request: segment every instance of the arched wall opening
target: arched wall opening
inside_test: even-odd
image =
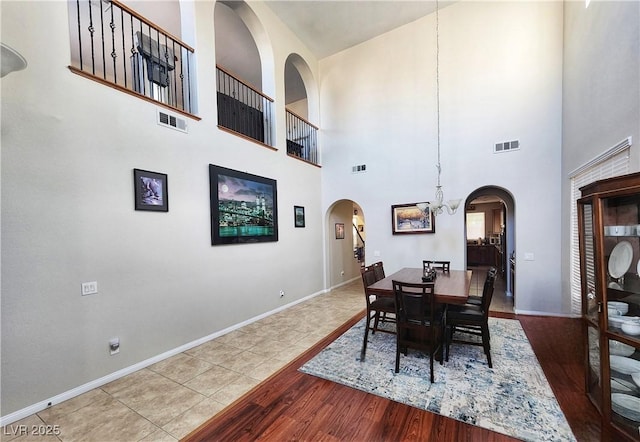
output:
[[[327,210],[325,217],[325,245],[326,255],[325,287],[334,288],[360,278],[360,267],[364,265],[365,243],[365,216],[360,205],[353,201],[344,199],[334,202]]]
[[[310,68],[304,59],[298,54],[292,53],[287,58],[285,65],[285,103],[288,110],[298,115],[311,122],[317,122],[318,118],[318,96],[317,85]]]
[[[485,186],[477,189],[470,194],[465,201],[465,238],[468,245],[466,255],[467,267],[470,263],[469,256],[470,247],[479,242],[490,245],[494,245],[500,249],[500,269],[503,273],[506,283],[506,296],[514,296],[515,292],[514,276],[511,259],[515,256],[515,232],[516,228],[515,201],[512,194],[506,189],[496,186]],[[486,215],[485,231],[483,236],[468,238],[468,213],[477,213],[480,205],[489,210],[483,210]],[[496,219],[498,207],[502,212],[501,219]]]

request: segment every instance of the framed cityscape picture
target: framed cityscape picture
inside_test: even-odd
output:
[[[210,198],[212,245],[265,242],[278,241],[277,202],[277,184],[275,180],[210,164],[209,168],[210,176]]]

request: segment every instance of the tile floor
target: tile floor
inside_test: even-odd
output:
[[[69,400],[2,428],[1,442],[54,441],[97,441],[101,442],[134,441],[177,441],[312,346],[365,307],[361,280],[356,281],[254,323]],[[504,285],[498,278],[491,310],[513,311],[512,303],[504,295]],[[475,268],[470,294],[481,294],[486,269]],[[58,434],[42,436],[23,434],[23,429],[37,429],[48,429]]]
[[[113,442],[120,441],[177,441],[308,349],[365,307],[361,279],[278,313],[148,367],[2,428],[0,432],[2,442],[51,441]],[[59,433],[43,436],[21,434],[24,430],[39,429]]]
[[[514,313],[514,303],[513,297],[506,296],[506,285],[505,278],[506,276],[499,273],[495,281],[494,290],[490,311],[509,313]],[[489,267],[470,267],[469,269],[473,271],[470,292],[471,295],[476,295],[480,296],[482,294],[484,282]]]

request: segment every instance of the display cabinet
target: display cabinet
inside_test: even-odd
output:
[[[581,188],[582,198],[578,200],[579,243],[581,270],[582,312],[583,317],[586,373],[586,393],[602,415],[602,440],[640,440],[640,174],[631,174],[598,181]]]

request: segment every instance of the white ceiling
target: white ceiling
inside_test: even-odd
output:
[[[435,11],[436,2],[431,0],[351,0],[341,1],[319,0],[270,0],[265,3],[302,41],[319,59],[329,56],[418,19]],[[453,1],[439,2],[439,8],[443,8]]]

